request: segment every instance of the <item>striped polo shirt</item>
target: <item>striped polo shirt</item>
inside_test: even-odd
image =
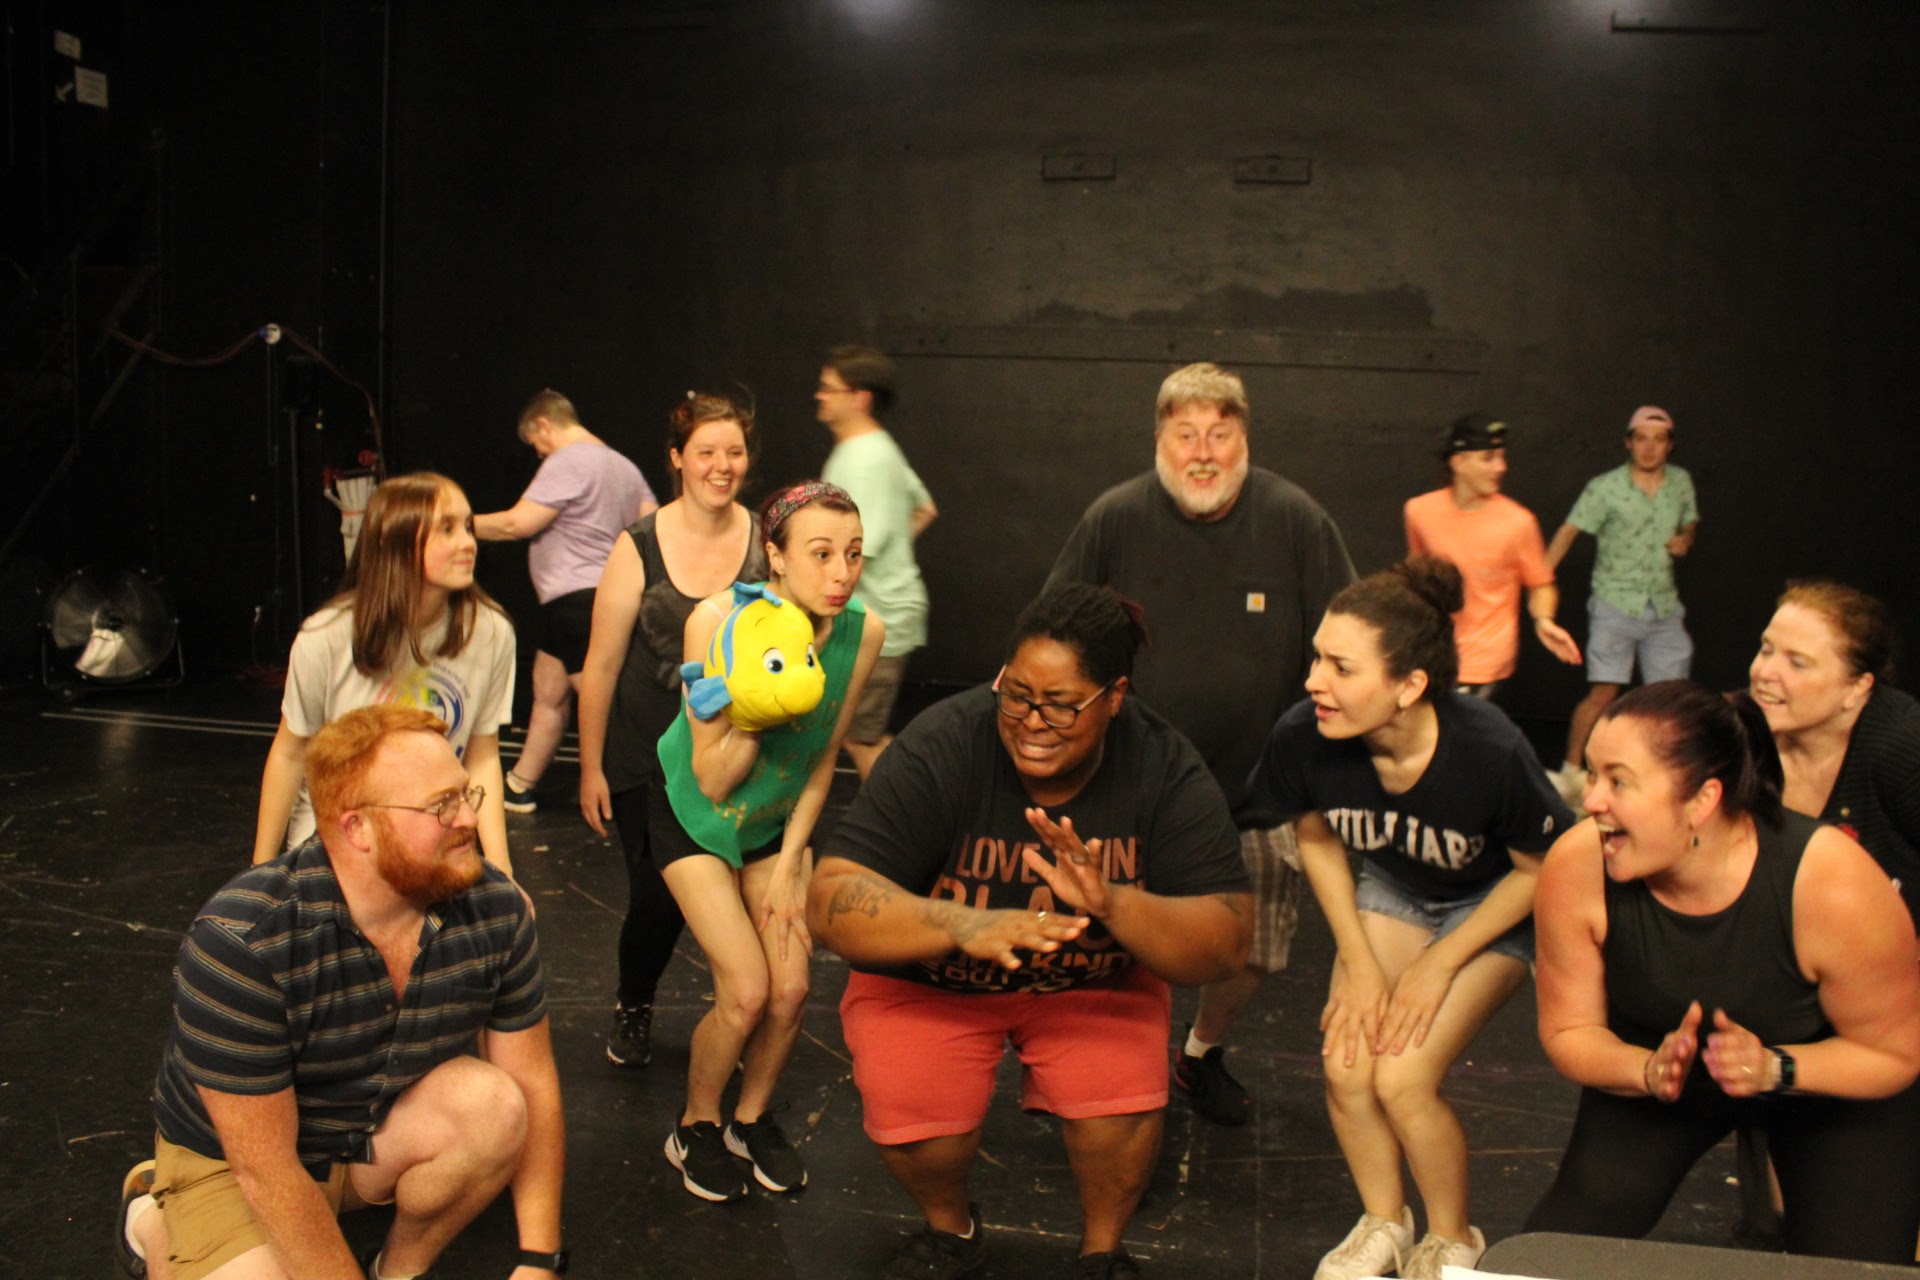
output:
[[[297,1154],[312,1175],[324,1179],[329,1163],[369,1159],[369,1137],[401,1093],[438,1065],[471,1050],[481,1027],[507,1033],[535,1026],[545,1014],[544,986],[532,916],[518,888],[489,864],[477,885],[429,911],[423,923],[417,955],[399,1005],[382,955],[354,924],[324,846],[315,838],[275,860],[251,868],[228,883],[202,908],[181,945],[174,973],[174,1022],[153,1095],[158,1128],[168,1140],[210,1158],[224,1159],[222,1146],[194,1086],[229,1094],[264,1095],[292,1088],[298,1109]]]

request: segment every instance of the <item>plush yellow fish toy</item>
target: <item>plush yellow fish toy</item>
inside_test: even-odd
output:
[[[762,584],[733,584],[734,605],[711,639],[704,664],[688,662],[681,667],[691,713],[704,722],[723,710],[735,726],[759,732],[812,711],[825,695],[825,675],[813,647],[814,627],[802,608],[775,595]]]

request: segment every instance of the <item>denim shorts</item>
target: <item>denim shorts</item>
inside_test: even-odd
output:
[[[1429,944],[1458,928],[1492,891],[1498,879],[1461,897],[1429,898],[1394,881],[1363,858],[1355,875],[1355,899],[1358,910],[1407,922],[1432,933]],[[1496,939],[1486,950],[1511,957],[1531,967],[1534,959],[1534,928],[1531,916]]]
[[[1685,609],[1680,605],[1665,619],[1658,618],[1649,604],[1637,618],[1593,595],[1588,601],[1589,629],[1585,664],[1589,683],[1623,685],[1630,682],[1636,664],[1642,684],[1689,677],[1694,645],[1684,626]]]

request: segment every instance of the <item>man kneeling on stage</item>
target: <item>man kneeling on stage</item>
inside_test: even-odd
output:
[[[174,975],[174,1022],[155,1086],[156,1159],[137,1165],[124,1182],[117,1243],[125,1271],[157,1280],[401,1280],[422,1275],[457,1234],[511,1183],[521,1251],[511,1280],[542,1280],[565,1273],[560,1224],[565,1132],[531,908],[516,886],[479,856],[475,810],[482,799],[429,712],[383,704],[352,711],[316,733],[305,767],[319,838],[235,877],[206,904],[184,938]],[[356,1262],[335,1218],[341,1211],[391,1203],[396,1215],[382,1247]],[[484,1027],[487,1060],[470,1056]]]

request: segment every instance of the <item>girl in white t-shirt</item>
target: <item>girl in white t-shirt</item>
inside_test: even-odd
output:
[[[253,855],[258,864],[312,835],[315,826],[302,781],[307,741],[321,726],[354,708],[379,703],[405,703],[431,711],[448,725],[448,737],[473,780],[486,790],[478,815],[479,840],[486,858],[510,875],[498,733],[511,714],[516,644],[511,621],[474,580],[475,544],[470,504],[460,487],[444,476],[422,472],[388,479],[374,491],[340,593],[304,623],[292,646],[282,716],[264,771]]]

